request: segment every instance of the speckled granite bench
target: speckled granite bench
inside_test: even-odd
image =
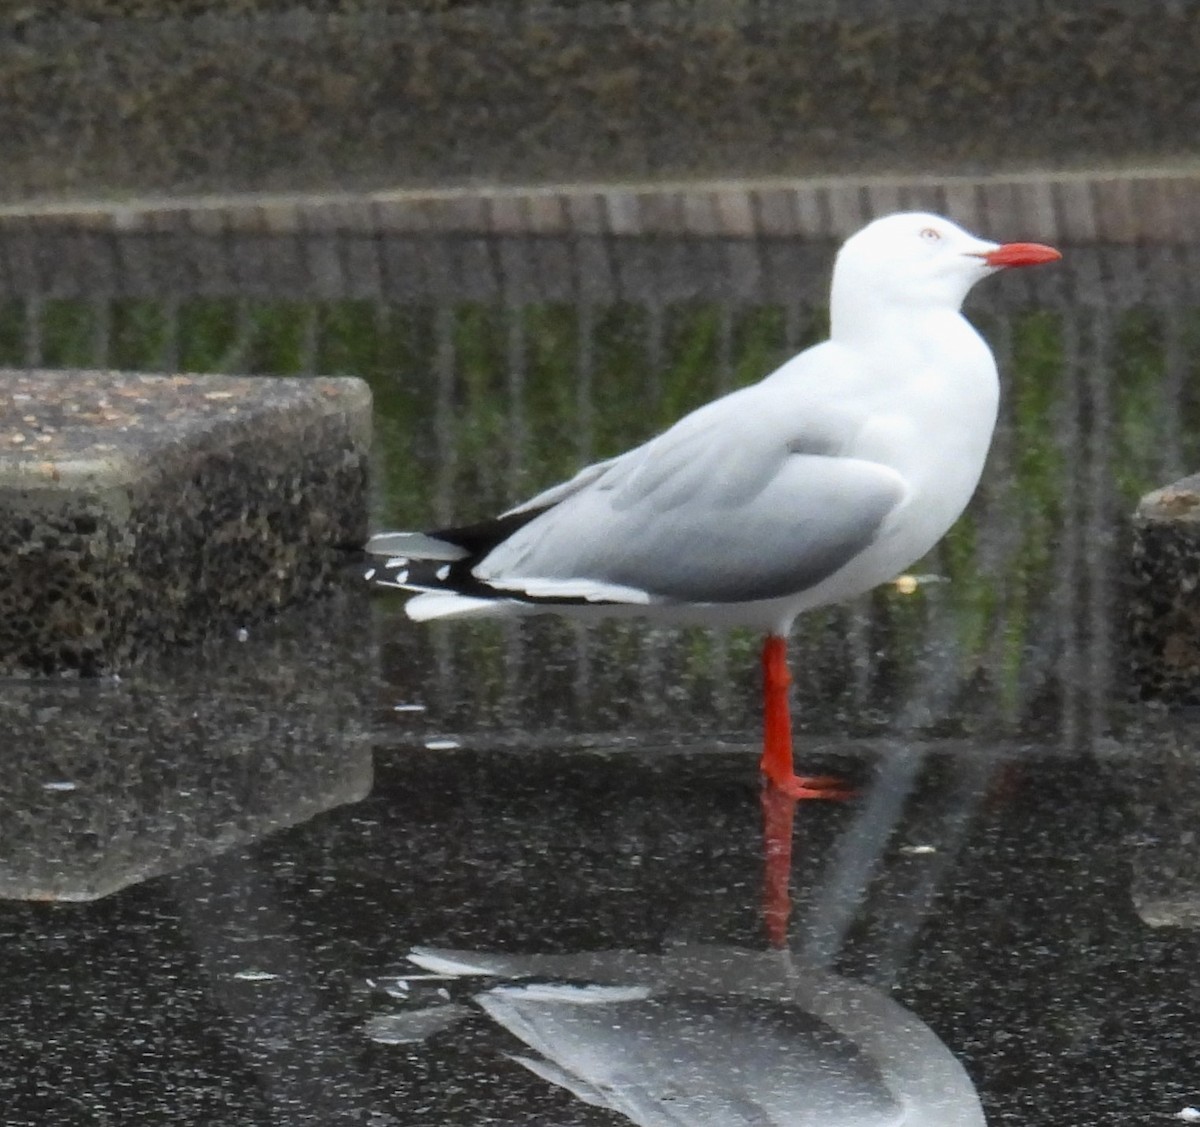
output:
[[[239,628],[324,591],[336,581],[342,548],[360,544],[365,536],[371,393],[356,379],[276,379],[220,376],[153,376],[111,371],[0,372],[0,675],[115,672],[163,649]]]

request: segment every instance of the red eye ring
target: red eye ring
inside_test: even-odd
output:
[[[933,241],[940,240],[942,236],[940,232],[931,227],[926,227],[920,231],[920,237],[926,240]]]

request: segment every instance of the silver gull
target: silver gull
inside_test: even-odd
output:
[[[786,640],[795,617],[806,610],[847,600],[896,577],[933,547],[964,510],[980,478],[994,429],[999,391],[996,363],[986,342],[959,311],[973,285],[1001,269],[1055,262],[1060,252],[1041,244],[986,242],[936,214],[902,213],[879,218],[848,239],[837,255],[832,277],[829,339],[802,352],[759,382],[726,395],[687,415],[661,434],[622,455],[599,462],[489,521],[426,532],[382,532],[367,543],[373,583],[418,592],[406,608],[413,620],[554,612],[584,618],[630,615],[671,623],[753,627],[764,631],[764,773],[771,784],[794,798],[841,796],[837,779],[794,776]]]

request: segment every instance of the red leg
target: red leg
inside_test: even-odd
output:
[[[764,686],[764,747],[760,767],[769,785],[796,799],[839,799],[851,797],[852,793],[844,788],[842,780],[831,776],[798,776],[794,775],[789,693],[791,678],[786,656],[786,638],[770,634],[765,641],[762,655]]]
[[[763,896],[763,920],[768,943],[774,950],[787,948],[788,922],[791,908],[790,885],[794,813],[796,800],[772,785],[762,789],[764,875]]]

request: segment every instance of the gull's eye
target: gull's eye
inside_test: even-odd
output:
[[[941,233],[933,227],[926,227],[920,231],[920,236],[923,240],[930,241],[937,241],[941,239]]]

